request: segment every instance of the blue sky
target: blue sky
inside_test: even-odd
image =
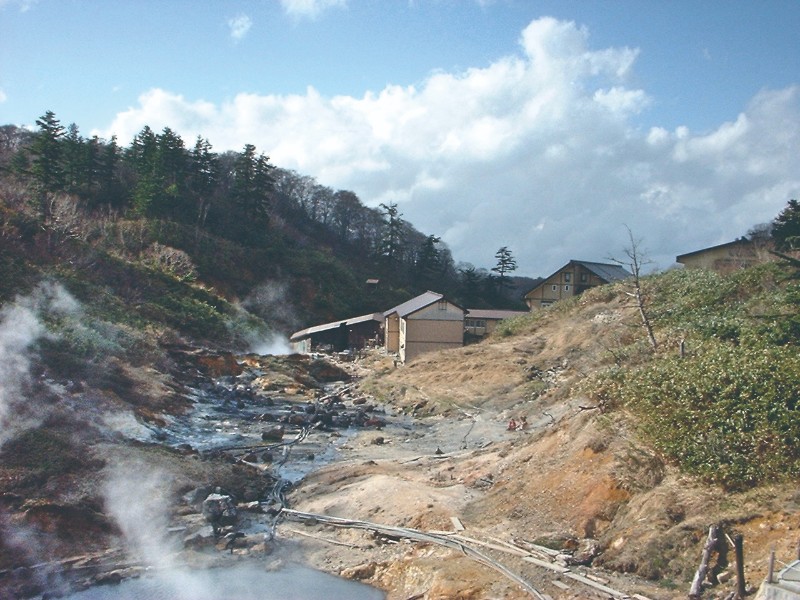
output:
[[[0,0],[0,122],[29,126],[48,109],[66,124],[76,122],[84,134],[117,135],[126,146],[143,125],[174,128],[189,144],[200,133],[220,152],[253,143],[279,166],[316,177],[323,185],[355,191],[366,205],[397,201],[404,216],[423,232],[442,236],[457,259],[490,268],[497,248],[507,245],[517,257],[520,275],[546,275],[571,259],[597,260],[622,255],[629,226],[659,267],[668,268],[676,255],[743,236],[751,225],[772,219],[800,189],[800,3],[795,0],[704,1],[436,0],[158,0]]]

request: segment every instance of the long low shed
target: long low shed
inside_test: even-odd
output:
[[[383,313],[370,314],[310,327],[294,333],[290,338],[290,342],[294,351],[306,353],[322,346],[327,346],[336,351],[343,351],[349,349],[363,349],[370,341],[378,345],[382,344],[383,318]]]

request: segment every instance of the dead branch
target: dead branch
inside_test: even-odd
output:
[[[709,527],[707,539],[702,552],[701,561],[693,579],[689,594],[690,598],[695,599],[699,598],[702,592],[702,584],[706,577],[708,570],[708,565],[712,551],[717,547],[720,531],[719,525],[713,525]]]

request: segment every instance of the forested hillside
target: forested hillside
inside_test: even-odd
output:
[[[214,152],[210,142],[200,137],[190,147],[169,127],[158,133],[145,126],[126,147],[117,141],[83,137],[74,123],[65,128],[51,111],[39,118],[35,132],[8,125],[0,128],[0,213],[3,277],[0,300],[8,300],[48,275],[56,276],[83,300],[98,299],[98,290],[133,312],[127,315],[166,324],[184,333],[237,343],[243,341],[231,326],[237,307],[249,310],[250,324],[287,333],[301,326],[385,309],[427,289],[434,289],[469,307],[519,307],[519,300],[511,298],[511,277],[455,262],[438,236],[419,232],[404,219],[396,203],[369,208],[353,192],[322,186],[312,177],[276,167],[250,143],[239,152]],[[367,279],[379,280],[378,285],[366,285]]]

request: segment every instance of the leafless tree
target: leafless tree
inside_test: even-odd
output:
[[[658,343],[655,336],[650,315],[648,309],[648,301],[641,284],[643,267],[651,263],[641,249],[641,239],[635,238],[630,228],[625,224],[629,239],[629,246],[623,249],[626,259],[609,258],[610,260],[621,266],[627,268],[631,273],[630,290],[625,293],[632,299],[640,317],[641,324],[646,333],[650,345],[654,351],[658,351]]]

